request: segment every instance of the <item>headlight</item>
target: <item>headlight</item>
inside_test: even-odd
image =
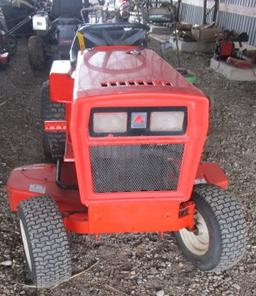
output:
[[[96,133],[123,133],[127,131],[127,117],[128,117],[126,112],[115,112],[105,113],[99,112],[101,113],[94,113],[93,116],[93,131]]]
[[[183,132],[185,113],[184,115],[184,111],[164,111],[162,112],[151,112],[150,121],[150,131],[155,132]]]

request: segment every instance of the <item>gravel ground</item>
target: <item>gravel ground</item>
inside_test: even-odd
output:
[[[248,223],[249,235],[246,255],[240,263],[229,271],[213,274],[200,272],[184,259],[177,246],[173,235],[167,233],[162,241],[157,234],[137,234],[102,236],[99,241],[90,236],[70,235],[74,273],[85,271],[70,281],[50,290],[37,290],[26,285],[22,246],[16,216],[9,211],[4,186],[10,170],[17,166],[30,163],[41,162],[43,158],[41,144],[39,110],[39,99],[41,83],[47,78],[47,73],[33,74],[29,67],[27,59],[25,41],[20,41],[18,52],[7,71],[0,71],[0,194],[0,295],[34,295],[43,296],[54,295],[58,296],[95,295],[136,295],[140,296],[203,295],[256,295],[256,238],[255,213],[256,201],[255,197],[256,141],[255,135],[256,119],[256,102],[255,83],[245,83],[229,82],[209,69],[209,56],[201,55],[182,55],[182,63],[196,73],[199,79],[198,86],[212,99],[211,126],[204,158],[218,162],[230,177],[230,191],[239,196],[245,209]],[[175,57],[169,53],[166,57],[173,64],[177,63]],[[11,266],[1,265],[7,262],[11,260]]]

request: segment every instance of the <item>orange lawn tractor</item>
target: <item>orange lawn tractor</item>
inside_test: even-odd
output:
[[[155,232],[161,233],[175,232],[180,247],[186,257],[199,269],[205,271],[222,271],[235,265],[243,256],[246,244],[246,223],[239,200],[227,192],[228,180],[218,164],[201,161],[204,146],[207,136],[209,116],[209,99],[151,49],[145,48],[147,29],[143,24],[89,24],[78,31],[72,47],[70,61],[55,61],[52,66],[48,82],[44,86],[42,101],[42,112],[44,123],[44,147],[46,156],[55,163],[34,164],[14,169],[9,178],[7,186],[11,210],[18,213],[25,255],[30,275],[37,287],[42,288],[55,286],[69,279],[71,275],[71,258],[66,231],[80,234],[97,236],[114,233]]]

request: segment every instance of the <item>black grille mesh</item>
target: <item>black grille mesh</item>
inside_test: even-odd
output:
[[[98,193],[109,192],[126,192],[175,190],[177,189],[184,146],[183,144],[169,144],[167,145],[146,145],[112,146],[96,146],[90,147],[90,152],[92,172],[94,191]]]

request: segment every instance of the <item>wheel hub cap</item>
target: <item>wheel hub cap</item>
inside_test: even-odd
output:
[[[179,231],[182,240],[185,245],[189,251],[195,255],[200,256],[204,255],[208,251],[210,238],[209,237],[209,233],[206,222],[205,221],[201,214],[200,214],[197,210],[195,219],[196,223],[196,231],[194,232],[186,230],[188,229],[183,229]]]

